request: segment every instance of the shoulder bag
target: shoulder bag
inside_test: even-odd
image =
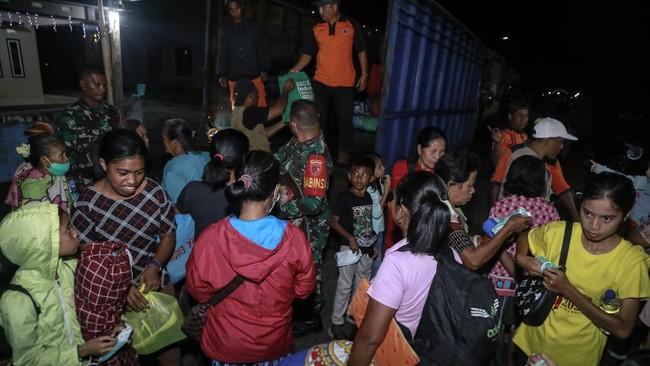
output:
[[[557,295],[544,287],[543,283],[544,279],[543,277],[528,275],[523,278],[516,290],[515,299],[515,305],[519,315],[525,324],[533,326],[538,326],[542,324],[549,314],[555,302]],[[561,270],[565,271],[565,266],[569,248],[573,222],[567,221],[564,234],[559,266]]]
[[[216,305],[226,298],[246,280],[238,274],[227,286],[213,294],[210,299],[203,303],[193,306],[182,324],[181,329],[190,338],[200,343],[207,317],[207,309]]]

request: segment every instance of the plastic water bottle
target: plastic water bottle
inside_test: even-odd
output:
[[[621,308],[621,303],[616,297],[616,291],[609,289],[603,295],[600,299],[600,308],[608,314],[616,314]]]
[[[608,314],[617,314],[620,309],[620,300],[616,296],[616,292],[612,289],[607,289],[599,301],[599,306],[602,310]],[[604,329],[600,328],[603,333],[610,336],[610,332]]]

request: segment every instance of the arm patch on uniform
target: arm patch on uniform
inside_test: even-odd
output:
[[[304,196],[315,197],[325,197],[327,190],[327,170],[325,156],[318,154],[311,154],[308,158],[306,163],[303,184],[303,188]]]

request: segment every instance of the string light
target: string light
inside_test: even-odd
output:
[[[5,27],[14,27],[14,25],[20,27],[30,28],[38,30],[40,26],[38,13],[6,11],[7,12],[0,12],[0,28]],[[83,38],[87,38],[89,36],[88,32],[93,33],[92,28],[87,29],[87,27],[92,26],[92,24],[87,24],[81,21],[77,24],[81,27]],[[97,41],[101,40],[102,29],[99,25],[95,24],[93,39]],[[61,18],[57,18],[53,15],[49,15],[52,29],[56,33],[58,33],[57,20],[61,21]],[[74,26],[72,16],[67,17],[69,31],[74,33]],[[111,24],[109,21],[104,31],[110,33],[112,30]],[[24,22],[22,19],[26,18]]]

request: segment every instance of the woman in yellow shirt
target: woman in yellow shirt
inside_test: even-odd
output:
[[[517,264],[532,275],[544,276],[544,286],[559,295],[551,312],[542,325],[537,327],[522,324],[516,333],[513,342],[527,355],[543,352],[559,365],[598,365],[607,340],[604,330],[619,338],[625,339],[630,335],[639,312],[640,300],[650,297],[650,280],[648,276],[648,257],[640,246],[633,246],[616,232],[634,204],[635,192],[631,181],[623,176],[612,173],[602,173],[597,175],[585,186],[580,214],[580,225],[573,226],[566,264],[566,272],[556,269],[541,270],[541,262],[528,254],[545,257],[556,265],[559,261],[565,222],[554,222],[532,230],[526,235],[520,235],[517,245]],[[620,310],[615,314],[609,314],[599,308],[599,298],[609,289],[614,290],[620,300]]]

